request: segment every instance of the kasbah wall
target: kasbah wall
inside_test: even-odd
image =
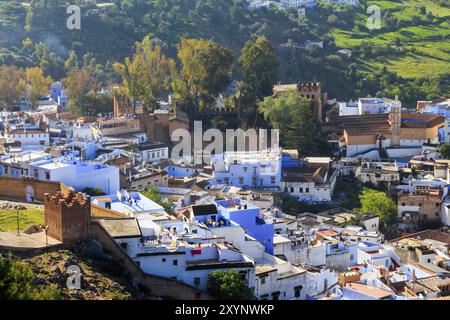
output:
[[[64,191],[66,188],[62,183],[49,181],[40,181],[33,178],[24,178],[20,179],[8,177],[0,177],[0,198],[4,198],[14,200],[29,202],[37,201],[44,202],[44,194],[47,193],[54,195],[59,191]]]

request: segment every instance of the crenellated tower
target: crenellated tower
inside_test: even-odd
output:
[[[53,196],[50,196],[47,192],[44,196],[45,222],[46,226],[48,226],[48,235],[64,243],[72,243],[87,238],[89,234],[89,228],[91,209],[90,196],[83,197],[82,193],[77,193],[71,189],[65,196],[59,191]]]

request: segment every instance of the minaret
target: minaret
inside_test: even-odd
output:
[[[395,100],[391,107],[391,110],[389,116],[390,125],[391,137],[391,146],[400,146],[400,140],[401,118],[401,104],[399,100],[398,102],[398,97],[396,94],[395,99]]]

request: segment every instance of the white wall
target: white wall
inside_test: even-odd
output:
[[[450,209],[446,206],[450,206],[450,203],[446,203],[441,206],[441,221],[444,225],[449,226],[450,226]]]
[[[347,145],[347,157],[351,157],[357,155],[357,154],[365,152],[371,149],[377,148],[377,145],[375,144],[367,144],[365,145]]]

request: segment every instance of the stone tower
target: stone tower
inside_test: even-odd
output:
[[[89,227],[91,211],[90,196],[83,197],[82,193],[76,193],[71,189],[65,197],[58,191],[52,198],[47,192],[44,196],[45,223],[48,228],[48,235],[64,243],[72,243],[87,238],[89,234]]]
[[[304,97],[311,101],[312,110],[318,124],[322,123],[323,111],[323,105],[325,100],[327,99],[326,94],[322,94],[321,89],[321,84],[318,82],[302,82],[297,84],[297,90],[301,97]]]
[[[391,146],[400,146],[400,142],[401,120],[401,110],[400,103],[394,103],[391,107],[391,112],[389,113],[389,117],[391,136]],[[396,95],[395,100],[395,102],[398,102],[398,98]]]

